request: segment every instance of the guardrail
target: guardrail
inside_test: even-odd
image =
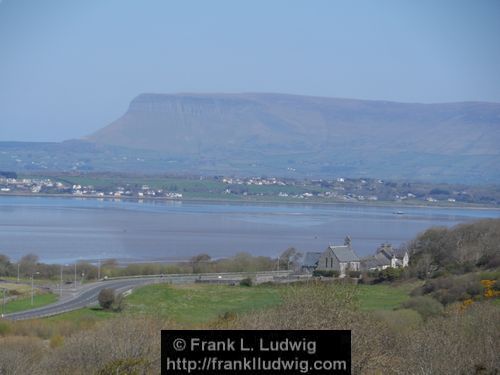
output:
[[[106,279],[100,279],[100,281],[115,280],[127,279],[131,279],[164,278],[171,278],[194,277],[196,278],[201,277],[209,277],[218,278],[219,276],[223,277],[234,276],[256,276],[254,277],[272,275],[278,277],[287,277],[295,272],[292,270],[282,270],[280,271],[269,271],[247,272],[231,272],[209,273],[201,273],[179,274],[166,274],[144,275],[125,276],[109,277]]]

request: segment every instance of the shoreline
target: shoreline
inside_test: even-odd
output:
[[[354,202],[344,201],[336,201],[332,202],[312,200],[313,201],[298,201],[269,199],[255,200],[243,199],[206,198],[187,197],[179,198],[155,197],[138,197],[124,196],[118,197],[90,195],[78,196],[67,194],[22,193],[6,193],[0,192],[0,197],[22,197],[45,198],[84,199],[115,201],[133,201],[137,202],[141,201],[156,202],[188,202],[211,203],[260,204],[304,205],[327,206],[350,206],[373,207],[415,208],[425,208],[483,210],[500,211],[500,207],[492,207],[491,205],[465,204],[452,205],[446,204],[434,204],[408,203],[386,201],[366,202],[358,201]]]

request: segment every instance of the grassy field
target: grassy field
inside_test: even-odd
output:
[[[191,285],[176,285],[159,284],[141,287],[126,298],[126,305],[124,313],[133,315],[140,314],[150,314],[157,315],[183,323],[201,323],[210,321],[227,312],[242,313],[256,309],[271,307],[281,303],[280,290],[283,286],[264,285],[251,287],[195,284]],[[376,310],[391,310],[398,307],[409,298],[409,292],[417,285],[411,284],[403,284],[399,286],[383,285],[359,285],[359,296],[360,308],[365,311]],[[118,315],[115,313],[102,311],[97,308],[86,308],[51,318],[53,320],[76,320],[84,318],[106,319]]]
[[[405,284],[395,285],[382,284],[376,285],[359,285],[359,296],[360,308],[365,311],[384,310],[391,310],[400,306],[404,302],[410,298],[409,293],[418,285],[413,283],[403,283]]]
[[[98,307],[87,307],[85,308],[46,318],[45,320],[56,323],[59,322],[72,322],[84,324],[88,322],[103,320],[119,316],[120,315],[116,313],[111,311],[105,311]]]
[[[214,285],[196,285],[172,286],[159,284],[145,287],[135,290],[126,300],[127,306],[126,311],[133,314],[156,314],[181,323],[203,323],[213,320],[227,312],[239,313],[272,306],[280,303],[280,296],[277,288],[265,286],[249,287]]]
[[[30,309],[44,306],[45,305],[53,303],[57,301],[57,296],[51,293],[41,294],[35,295],[33,301],[33,305],[31,305],[31,296],[21,298],[8,302],[5,307],[5,313],[11,313]]]
[[[35,289],[35,294],[33,300],[33,305],[31,305],[31,286],[26,284],[22,284],[2,282],[0,288],[6,289],[6,296],[17,296],[16,299],[6,302],[5,309],[2,305],[3,301],[3,293],[0,289],[0,312],[5,311],[5,313],[11,313],[26,310],[43,306],[57,301],[57,297],[53,294],[49,293],[41,293],[39,289]]]
[[[195,192],[208,192],[212,190],[219,192],[225,190],[225,185],[221,181],[217,181],[210,179],[194,179],[167,177],[156,177],[106,176],[93,177],[91,176],[66,176],[58,179],[69,184],[90,185],[98,189],[113,189],[117,186],[127,186],[135,188],[140,188],[145,185],[152,189],[163,189],[171,191],[186,192],[184,191]]]
[[[265,285],[249,287],[197,284],[189,285],[177,285],[157,284],[142,287],[136,290],[125,299],[125,309],[120,313],[104,311],[98,308],[86,308],[44,319],[53,323],[69,323],[78,325],[128,315],[153,315],[168,319],[183,324],[199,325],[210,322],[227,313],[241,314],[258,309],[263,309],[278,305],[281,301],[281,292],[286,286]],[[359,301],[360,309],[366,311],[389,311],[399,307],[401,303],[409,299],[409,292],[417,285],[413,284],[402,284],[398,286],[384,285],[359,285]],[[25,299],[7,304],[9,312],[30,308],[30,298]],[[52,294],[35,296],[35,307],[54,302],[57,298]]]
[[[28,294],[31,290],[31,286],[29,285],[23,284],[9,283],[4,282],[0,283],[0,288],[5,289],[6,289],[8,294],[13,292],[19,295],[26,294]],[[1,293],[0,291],[0,295],[1,297]]]

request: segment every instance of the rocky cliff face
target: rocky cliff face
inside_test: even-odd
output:
[[[418,169],[419,173],[435,173],[460,163],[468,168],[480,168],[485,174],[489,168],[500,167],[500,104],[471,102],[435,104],[418,104],[312,97],[278,94],[143,94],[136,97],[123,117],[87,138],[93,142],[139,149],[152,150],[185,157],[196,157],[215,161],[225,159],[262,159],[280,169],[297,164],[304,165],[310,162],[326,171],[340,167],[344,169],[356,168],[358,173],[372,174],[373,169],[390,169],[393,176],[398,176],[398,170]]]

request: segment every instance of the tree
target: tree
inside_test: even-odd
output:
[[[21,272],[26,275],[30,275],[34,273],[39,260],[39,257],[35,254],[30,253],[30,254],[25,255],[19,260]]]
[[[102,268],[111,268],[109,269],[115,268],[118,266],[118,262],[116,259],[110,258],[112,259],[107,259],[102,261]]]
[[[13,266],[8,257],[2,254],[0,254],[0,276],[10,276],[12,273],[13,275]]]
[[[77,265],[79,272],[79,273],[84,274],[85,279],[96,279],[98,271],[97,272],[97,267],[88,262],[84,261],[79,261]]]
[[[302,256],[302,253],[298,252],[294,247],[289,247],[280,255],[278,260],[280,265],[280,269],[286,267],[286,269],[295,268],[299,261]]]
[[[190,261],[192,268],[192,272],[195,273],[200,273],[201,271],[201,266],[202,264],[210,262],[211,258],[208,254],[204,253],[193,256],[190,260]]]

